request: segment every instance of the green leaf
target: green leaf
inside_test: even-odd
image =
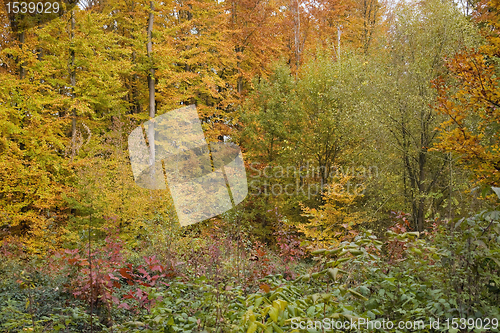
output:
[[[335,281],[337,280],[337,276],[339,269],[337,268],[329,268],[328,271],[328,273],[333,280]]]
[[[347,289],[349,290],[347,291],[356,297],[367,301],[368,299],[366,297],[359,293],[351,289]]]
[[[282,300],[277,300],[273,301],[273,307],[277,308],[282,311],[284,311],[287,306],[288,303],[286,301]]]
[[[500,199],[500,187],[492,187],[492,189],[496,194],[499,199]]]
[[[276,323],[272,323],[272,326],[275,331],[279,333],[284,333],[284,332]]]
[[[340,259],[339,259],[335,262],[340,263],[350,260],[350,258],[342,258]]]
[[[333,249],[326,252],[331,255],[339,253],[342,249],[343,248],[336,248],[338,249]]]
[[[257,330],[258,326],[256,322],[252,322],[249,326],[247,332],[248,333],[253,333]]]
[[[359,256],[359,255],[363,254],[363,251],[357,250],[349,250],[350,253],[355,256]]]
[[[313,316],[315,312],[315,306],[310,306],[307,310],[306,312],[309,317],[313,317]]]
[[[279,313],[279,309],[275,307],[271,307],[270,312],[269,310],[269,315],[271,319],[275,322],[277,322]]]
[[[414,247],[410,248],[411,249],[409,250],[413,252],[420,255],[421,253],[422,255],[422,251],[420,249]]]

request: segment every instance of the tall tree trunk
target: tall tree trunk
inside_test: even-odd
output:
[[[380,6],[377,0],[363,0],[362,7],[363,28],[362,33],[363,51],[365,55],[367,55],[372,39],[373,34],[375,29],[375,25],[377,21],[377,17],[380,7]]]
[[[154,19],[154,2],[150,0],[150,10],[148,22],[147,34],[148,38],[147,47],[147,54],[151,68],[150,67],[150,72],[148,75],[149,101],[149,115],[151,120],[155,117],[155,71],[153,63],[152,52],[152,34]],[[148,130],[148,135],[150,151],[150,166],[151,178],[153,182],[154,180],[155,173],[154,169],[155,159],[154,126],[154,122],[150,121],[150,124]]]
[[[22,51],[25,41],[25,32],[23,29],[23,31],[19,33],[19,37],[20,47]],[[22,59],[21,59],[19,64],[20,74],[20,78],[21,80],[24,79],[25,75],[25,68],[24,68]]]
[[[136,113],[137,114],[142,113],[141,103],[139,97],[139,76],[135,71],[131,78],[131,98],[130,113],[132,114]],[[128,9],[130,14],[129,17],[132,20],[136,19],[133,13],[135,12],[135,3],[132,1],[127,9]],[[126,29],[123,30],[123,36],[129,35],[132,40],[135,40],[134,30],[133,26],[130,30]],[[132,54],[132,64],[135,66],[137,59],[137,54],[135,49],[133,49]]]
[[[341,27],[339,26],[337,26],[337,61],[340,61],[340,57],[341,53],[340,49],[341,43]]]
[[[134,73],[132,77],[132,112],[130,113],[141,113],[141,105],[139,99],[139,90],[138,86],[139,82],[139,77],[137,73]],[[133,51],[132,56],[132,63],[136,63],[136,53],[137,52]]]
[[[76,75],[75,60],[74,40],[75,20],[74,15],[74,11],[72,10],[70,19],[71,23],[70,28],[70,55],[69,72],[71,91],[71,99],[73,103],[75,96]],[[71,157],[73,158],[76,154],[77,147],[76,146],[76,120],[77,116],[75,107],[72,110],[72,144],[71,150],[72,148],[72,153]]]
[[[295,61],[297,71],[300,65],[301,52],[300,37],[300,13],[299,0],[291,0],[291,2],[290,7],[293,8],[292,11],[294,27],[294,31]]]
[[[71,94],[71,98],[74,99],[75,97],[76,73],[75,66],[75,54],[73,42],[74,38],[75,21],[74,16],[74,11],[71,11],[71,21],[70,44],[70,74]],[[76,111],[74,108],[72,111],[73,120],[72,118],[72,136],[73,144],[75,139],[76,133]]]

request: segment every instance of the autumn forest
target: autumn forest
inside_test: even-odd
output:
[[[405,1],[365,0],[120,0],[40,1],[54,9],[54,15],[37,14],[37,2],[3,1],[0,14],[0,332],[277,332],[500,332],[500,0],[433,0]],[[163,187],[142,186],[135,171],[132,132],[146,134],[145,156],[155,156],[155,136],[146,126],[180,109],[195,111],[209,150],[209,172],[186,157],[182,170],[197,175],[214,171],[215,147],[239,147],[246,189],[237,193],[230,174],[223,173],[233,206],[224,209],[212,203],[219,212],[184,226],[177,199],[179,188],[171,176]],[[195,193],[188,201],[205,207],[206,194]],[[181,133],[186,123],[170,121],[166,126]],[[184,144],[170,140],[169,145],[178,148]],[[165,158],[160,174],[169,168]]]

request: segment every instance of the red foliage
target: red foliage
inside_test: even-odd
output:
[[[122,280],[129,285],[136,285],[136,284],[147,287],[154,287],[158,282],[168,287],[168,284],[160,280],[166,277],[173,277],[176,275],[173,265],[167,266],[161,265],[155,255],[150,257],[143,257],[147,265],[139,265],[134,268],[132,264],[126,264],[126,266],[116,270],[120,275]],[[147,291],[140,288],[131,290],[122,297],[125,299],[132,299],[136,301],[140,307],[149,310],[154,304],[154,300],[149,300]],[[130,306],[126,303],[122,303],[118,306],[121,308],[130,309]],[[113,300],[115,304],[120,303],[118,298],[114,296]]]
[[[272,210],[267,211],[272,213],[277,220],[274,226],[274,235],[279,251],[278,255],[281,257],[285,264],[293,262],[302,258],[306,256],[307,252],[304,247],[301,246],[301,242],[296,230],[292,227],[285,223],[283,216],[279,213],[277,207]]]
[[[88,247],[82,251],[78,249],[68,249],[55,253],[49,262],[48,267],[52,272],[56,271],[61,272],[68,277],[69,281],[64,287],[76,297],[88,301],[97,306],[110,306],[113,302],[120,308],[131,309],[130,305],[120,300],[117,291],[124,285],[134,285],[138,288],[129,291],[122,296],[123,299],[132,299],[138,303],[131,308],[145,308],[149,310],[155,300],[148,300],[148,293],[139,286],[154,287],[159,283],[168,286],[162,279],[175,277],[177,273],[173,264],[164,265],[160,263],[156,256],[144,257],[144,265],[134,265],[130,263],[126,263],[122,255],[123,243],[118,236],[118,232],[108,234],[103,246],[93,250],[89,251]]]
[[[25,258],[27,257],[26,248],[24,244],[20,241],[14,238],[5,238],[7,239],[3,239],[0,248],[0,255],[1,257],[6,259],[21,258]]]
[[[410,224],[409,220],[410,214],[402,212],[394,212],[393,210],[392,214],[394,215],[392,218],[394,222],[393,226],[388,229],[397,234],[402,234],[408,231]],[[387,243],[388,254],[389,262],[391,262],[403,259],[403,255],[406,249],[406,244],[402,241],[396,239]]]

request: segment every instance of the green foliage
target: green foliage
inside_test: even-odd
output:
[[[155,283],[153,274],[133,273],[135,265],[121,262],[113,269],[103,261],[111,263],[112,258],[95,259],[95,283],[103,283],[117,300],[108,314],[97,311],[93,314],[94,328],[104,331],[130,332],[282,332],[298,330],[297,323],[301,322],[311,326],[311,333],[316,322],[365,321],[422,321],[428,326],[429,318],[441,319],[498,317],[500,254],[500,212],[486,211],[469,218],[435,225],[432,232],[421,233],[408,231],[400,227],[391,228],[382,242],[370,231],[362,232],[351,241],[344,241],[337,246],[313,251],[313,264],[308,266],[295,266],[297,277],[293,280],[276,273],[254,280],[243,280],[226,272],[224,266],[232,262],[234,254],[224,241],[205,249],[210,252],[209,274],[196,274],[189,265],[176,267],[177,277],[171,276],[167,284]],[[3,294],[0,304],[0,313],[4,329],[10,332],[30,328],[39,331],[42,327],[79,332],[89,325],[90,316],[76,300],[54,312],[55,302],[49,300],[59,294],[61,304],[74,297],[54,288],[54,277],[66,270],[54,270],[51,275],[22,272],[10,280],[3,278]],[[71,285],[81,280],[80,289],[88,284],[84,268],[73,276],[61,277],[60,284]],[[109,273],[132,283],[144,279],[140,288],[132,285],[119,288]],[[261,248],[257,248],[258,265],[275,265]],[[153,271],[165,264],[151,257],[146,268]],[[69,256],[67,262],[76,263],[80,259]],[[197,270],[204,271],[203,262],[198,261]],[[3,267],[16,269],[15,261]],[[361,327],[356,331],[367,332],[371,330]],[[46,302],[50,309],[42,306],[42,299]],[[113,298],[103,294],[102,300]],[[438,331],[446,331],[442,325]],[[427,326],[424,331],[431,332]],[[212,242],[219,242],[215,237]]]
[[[454,81],[449,77],[444,65],[444,58],[468,47],[477,47],[481,41],[476,27],[467,20],[453,3],[432,0],[416,3],[399,3],[388,21],[390,28],[385,41],[386,51],[379,54],[372,65],[367,92],[371,96],[369,105],[374,115],[379,131],[376,135],[384,137],[380,151],[383,155],[385,163],[391,166],[386,168],[392,177],[387,177],[393,186],[385,185],[392,196],[382,194],[389,201],[387,207],[412,212],[412,228],[422,232],[426,227],[426,218],[429,212],[450,218],[457,216],[455,208],[450,212],[450,192],[455,192],[467,186],[467,182],[459,182],[467,177],[452,157],[437,153],[431,149],[438,142],[435,128],[444,120],[432,107],[438,94],[429,81],[441,76],[451,87]],[[442,209],[444,198],[448,200],[448,210]],[[465,207],[470,203],[466,200],[457,206]],[[441,193],[440,200],[435,198]]]

